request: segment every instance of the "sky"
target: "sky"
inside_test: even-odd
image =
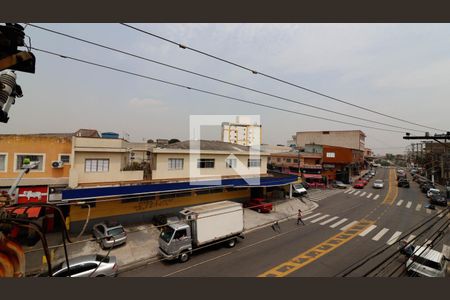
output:
[[[282,79],[376,111],[436,128],[448,129],[450,106],[450,24],[211,24],[159,24],[134,24],[132,25],[189,46]],[[133,141],[161,138],[189,139],[189,115],[259,115],[262,125],[262,142],[269,144],[285,144],[296,131],[361,129],[367,135],[366,144],[378,154],[391,153],[403,153],[411,142],[402,139],[402,134],[331,122],[234,101],[179,88],[33,51],[36,57],[36,74],[18,72],[18,81],[24,94],[10,110],[10,121],[6,124],[0,124],[0,133],[73,132],[80,128],[93,128],[102,132],[111,131],[127,135]],[[37,24],[45,27],[196,72],[331,110],[394,125],[435,133],[431,130],[394,120],[346,105],[220,62],[117,24]],[[27,26],[25,32],[31,39],[32,46],[149,76],[280,108],[352,123],[398,130],[385,126],[313,109],[226,85],[83,43]],[[210,130],[209,139],[221,139],[216,130]]]

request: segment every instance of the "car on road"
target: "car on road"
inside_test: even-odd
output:
[[[365,178],[360,178],[358,181],[362,182],[365,186],[366,185],[368,184],[368,180],[364,179]]]
[[[440,194],[440,190],[439,189],[431,188],[427,191],[427,193],[426,194],[428,198],[430,198],[434,195]]]
[[[373,188],[382,189],[384,187],[384,183],[383,180],[379,179],[378,179],[376,180],[375,180],[373,184]]]
[[[264,198],[254,198],[249,201],[245,203],[244,207],[246,207],[258,212],[259,213],[269,213],[272,211],[273,207],[272,203],[267,203]]]
[[[336,188],[341,189],[345,189],[349,186],[340,181],[334,181],[332,184],[333,187]]]
[[[411,276],[434,277],[445,277],[448,263],[448,260],[442,253],[425,246],[417,246],[413,248],[415,252],[407,259],[406,266],[407,274]]]
[[[410,187],[409,181],[406,179],[400,179],[398,182],[397,186],[399,187],[403,187],[408,188]]]
[[[55,266],[52,270],[52,276],[55,277],[112,277],[117,276],[118,270],[117,260],[115,256],[90,255],[86,255],[69,259],[69,269],[65,260],[63,262]],[[41,277],[48,277],[48,272],[38,275]]]
[[[376,175],[376,171],[375,170],[371,170],[370,173],[373,177],[374,176]]]
[[[363,182],[359,180],[358,180],[354,183],[353,188],[356,189],[363,189],[365,185],[364,182]]]
[[[307,191],[305,187],[300,183],[298,184],[294,184],[293,187],[293,194],[296,195],[303,196],[307,194]]]
[[[120,223],[113,221],[105,221],[94,225],[94,226],[92,231],[93,235],[97,240],[99,242],[102,249],[105,249],[117,246],[126,243],[127,237],[126,231]]]
[[[429,199],[430,204],[434,204],[442,206],[447,206],[447,200],[446,196],[439,193],[437,194],[435,194],[431,195],[430,200]]]

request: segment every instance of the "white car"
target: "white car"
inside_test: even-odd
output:
[[[294,184],[293,187],[294,188],[293,193],[302,196],[307,194],[307,191],[305,187],[301,184]]]
[[[434,194],[440,194],[440,190],[438,189],[430,188],[427,192],[427,197],[430,198],[432,198],[430,197]]]
[[[382,189],[384,187],[384,183],[383,180],[378,179],[376,180],[375,180],[373,184],[373,188],[377,188]]]
[[[414,254],[407,260],[406,265],[407,270],[408,274],[413,276],[434,277],[445,277],[448,263],[447,258],[441,253],[435,250],[429,248],[423,247],[414,247]]]

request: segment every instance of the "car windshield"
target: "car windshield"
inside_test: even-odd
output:
[[[344,183],[340,181],[336,181],[336,184],[342,184]]]
[[[294,187],[296,189],[304,189],[304,186],[301,184],[295,184]]]
[[[376,180],[375,183],[383,183],[383,180]]]
[[[108,235],[113,236],[119,235],[124,233],[124,229],[122,227],[118,227],[116,228],[111,229],[108,231]]]
[[[426,258],[414,255],[413,257],[413,261],[424,266],[434,269],[439,270],[443,269],[442,268],[441,264],[437,262],[426,259]]]
[[[110,259],[110,257],[108,256],[104,257],[106,256],[100,255],[96,255],[96,256],[95,260],[98,261],[102,261],[104,263],[109,263]]]
[[[170,241],[173,235],[175,230],[172,227],[168,226],[164,226],[166,227],[163,227],[160,236],[160,238],[166,242],[167,244]]]

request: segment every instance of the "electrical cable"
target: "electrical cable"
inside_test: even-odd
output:
[[[302,102],[266,92],[242,85],[207,75],[202,74],[197,72],[172,65],[148,58],[122,50],[78,37],[40,26],[32,24],[27,24],[30,26],[49,32],[69,38],[105,49],[143,60],[160,65],[173,69],[218,82],[236,87],[274,98],[308,107],[347,117],[365,121],[400,129],[409,130],[407,131],[425,132],[425,131],[408,128],[368,119],[324,108]]]
[[[329,99],[335,101],[370,112],[376,114],[410,124],[421,127],[435,130],[443,132],[446,132],[447,130],[440,129],[428,126],[423,125],[403,119],[383,113],[337,98],[294,83],[289,82],[287,81],[265,73],[260,72],[250,68],[205,52],[179,43],[161,36],[125,23],[119,23],[126,27],[130,28],[134,30],[148,35],[173,44],[183,49],[186,49],[214,59],[234,66],[251,72],[255,75],[259,75],[306,91]]]
[[[115,245],[116,241],[115,237],[113,236],[109,237],[113,239],[113,243],[111,247],[109,247],[107,254],[104,256],[102,258],[99,263],[96,267],[88,277],[92,277],[93,273],[94,275],[95,273],[103,262],[105,261],[105,259],[109,257],[111,251]]]
[[[297,111],[290,110],[255,102],[221,94],[210,91],[189,86],[153,77],[148,76],[141,74],[93,62],[61,54],[56,53],[51,51],[41,49],[33,47],[32,49],[41,52],[45,53],[62,58],[71,60],[99,67],[134,76],[162,83],[180,88],[191,90],[210,95],[239,102],[245,103],[281,111],[295,114],[317,119],[348,125],[361,127],[383,131],[389,132],[400,133],[405,133],[402,131],[364,125],[343,121],[328,118],[309,114],[301,113]]]

